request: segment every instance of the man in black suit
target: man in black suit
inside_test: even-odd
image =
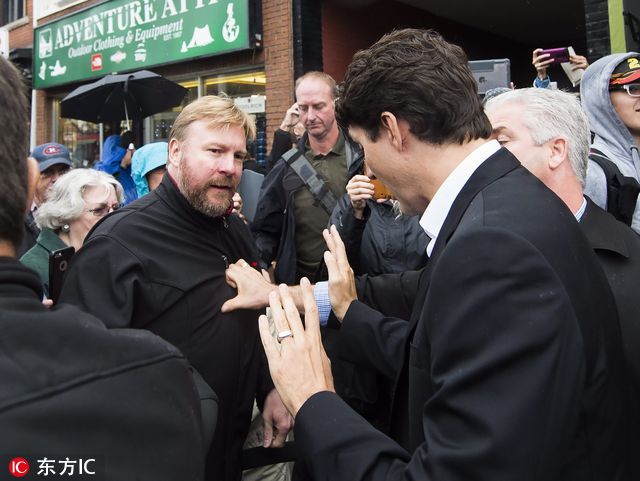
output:
[[[511,91],[493,99],[486,105],[486,112],[492,124],[494,137],[520,160],[523,165],[563,200],[578,220],[598,259],[607,277],[616,302],[622,337],[623,349],[630,376],[631,433],[632,437],[631,452],[640,453],[640,357],[638,353],[640,346],[640,297],[637,292],[640,279],[640,237],[630,228],[599,207],[584,195],[590,140],[588,119],[576,97],[563,91],[531,88]],[[634,455],[632,479],[640,479],[640,459]]]
[[[392,32],[368,49],[356,54],[347,72],[337,109],[340,118],[364,149],[368,166],[396,195],[405,214],[422,214],[421,225],[430,237],[428,266],[421,271],[361,280],[359,294],[369,305],[357,300],[352,276],[336,229],[326,236],[330,252],[325,253],[332,311],[341,322],[342,357],[395,375],[392,415],[393,442],[351,411],[333,391],[328,363],[319,339],[317,309],[308,281],[301,283],[306,314],[303,328],[291,292],[284,286],[269,298],[280,346],[271,338],[266,317],[260,319],[261,334],[276,387],[289,410],[296,416],[295,435],[301,457],[314,478],[351,481],[363,479],[486,480],[628,480],[626,392],[615,306],[604,275],[576,220],[566,206],[496,141],[488,141],[492,128],[480,105],[464,53],[435,32],[409,29]],[[375,308],[398,317],[386,317]]]

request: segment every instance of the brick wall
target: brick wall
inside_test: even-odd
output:
[[[294,101],[293,54],[293,44],[291,0],[263,0],[262,4],[263,22],[264,62],[267,81],[266,87],[267,107],[267,136],[270,146],[273,136],[273,132],[281,123],[286,111]]]
[[[610,54],[610,34],[609,29],[608,6],[607,0],[584,0],[585,20],[587,47],[587,57],[591,63],[606,55]]]
[[[36,137],[35,144],[38,145],[55,140],[52,134],[51,123],[52,123],[51,114],[51,102],[47,98],[46,92],[41,90],[35,91],[36,107],[35,123],[36,125]]]

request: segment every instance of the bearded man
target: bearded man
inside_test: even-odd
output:
[[[255,131],[254,121],[228,98],[205,96],[188,105],[177,118],[170,133],[167,171],[159,187],[150,194],[106,217],[90,232],[83,247],[74,258],[62,292],[61,301],[75,304],[90,313],[99,314],[109,328],[132,327],[150,330],[177,346],[219,396],[218,422],[207,460],[206,479],[237,480],[241,477],[240,458],[242,444],[248,431],[254,398],[264,407],[265,433],[270,435],[273,423],[278,432],[273,446],[281,446],[292,422],[269,378],[258,334],[256,310],[241,310],[230,314],[219,312],[223,303],[236,294],[225,282],[225,268],[242,257],[256,267],[258,255],[247,227],[237,215],[230,215],[233,208],[232,198],[241,178],[247,139],[253,139]]]

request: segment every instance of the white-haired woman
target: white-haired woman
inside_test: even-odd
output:
[[[91,169],[74,169],[62,176],[53,187],[47,201],[41,205],[35,214],[35,219],[41,231],[36,244],[21,258],[21,262],[38,273],[43,284],[46,296],[48,296],[49,266],[49,256],[51,252],[71,245],[76,251],[80,249],[88,232],[101,218],[120,207],[123,197],[123,189],[117,180],[111,175]]]

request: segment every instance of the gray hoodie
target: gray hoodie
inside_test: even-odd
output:
[[[640,182],[640,156],[638,148],[630,132],[620,119],[612,105],[608,88],[611,75],[616,66],[623,60],[640,54],[633,52],[622,54],[616,54],[605,56],[589,66],[582,77],[580,90],[583,107],[587,113],[591,130],[595,135],[592,147],[600,151],[617,165],[623,175],[635,178]],[[607,188],[605,175],[602,169],[594,162],[590,160],[588,165],[585,192],[595,203],[605,210],[607,206]],[[636,204],[631,227],[640,234],[640,199]]]

